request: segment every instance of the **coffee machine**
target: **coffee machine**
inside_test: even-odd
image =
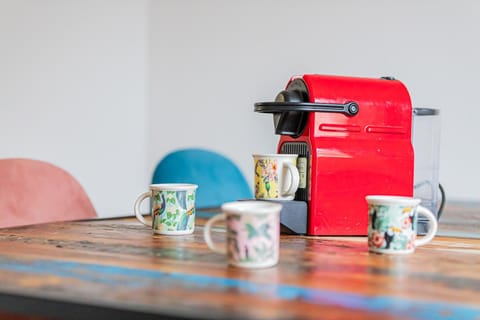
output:
[[[412,196],[414,181],[414,154],[412,144],[412,104],[408,90],[403,83],[391,77],[366,78],[312,74],[308,74],[301,76],[294,76],[289,80],[285,90],[279,92],[274,102],[255,102],[255,112],[273,114],[275,133],[280,135],[277,153],[298,154],[297,166],[299,170],[301,179],[294,201],[285,201],[281,216],[282,225],[296,233],[302,233],[310,235],[366,235],[368,225],[367,204],[364,196],[375,194]]]

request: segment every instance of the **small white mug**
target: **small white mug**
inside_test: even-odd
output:
[[[143,224],[152,228],[153,233],[168,235],[180,235],[193,233],[195,224],[195,198],[196,190],[198,186],[193,184],[171,183],[169,184],[154,184],[150,185],[150,191],[144,193],[139,196],[135,202],[134,207],[134,212],[138,220]],[[147,222],[140,212],[141,203],[147,198],[151,198],[151,212],[152,222]]]
[[[280,217],[280,212],[282,205],[278,203],[265,201],[237,201],[223,204],[221,208],[223,213],[210,219],[205,226],[204,233],[204,237],[207,244],[210,249],[215,252],[227,255],[229,264],[237,267],[250,268],[255,268],[270,267],[276,265],[279,259]],[[222,220],[226,222],[226,244],[221,246],[212,241],[211,234],[211,229],[214,223]]]
[[[293,200],[299,185],[300,178],[298,169],[296,166],[298,155],[294,154],[254,154],[254,180],[255,198],[265,200]]]
[[[438,229],[438,223],[433,213],[426,208],[419,205],[421,200],[413,198],[400,196],[378,195],[370,195],[366,197],[368,205],[369,224],[368,225],[368,243],[369,251],[377,253],[388,254],[397,254],[414,253],[415,247],[425,245],[433,239]],[[428,218],[429,222],[429,230],[427,234],[420,239],[417,239],[417,227],[418,213]]]

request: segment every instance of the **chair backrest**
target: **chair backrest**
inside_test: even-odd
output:
[[[64,170],[47,162],[29,159],[0,159],[0,227],[8,227],[57,221],[74,220],[93,218],[97,216],[96,212],[89,198],[80,184],[74,177]]]
[[[226,157],[216,152],[202,149],[182,149],[170,153],[163,158],[157,165],[152,178],[152,183],[193,183],[198,185],[196,197],[196,208],[206,208],[219,207],[222,203],[242,199],[248,199],[252,198],[252,192],[244,176],[234,162]]]

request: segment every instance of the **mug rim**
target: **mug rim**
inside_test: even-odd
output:
[[[371,204],[391,204],[418,205],[421,201],[421,199],[416,198],[407,196],[393,195],[367,195],[365,198],[368,203]]]
[[[157,184],[150,184],[149,186],[150,190],[171,191],[195,190],[199,187],[195,184],[183,183],[159,183]]]
[[[369,247],[369,252],[375,253],[378,254],[402,255],[411,254],[415,252],[415,247],[414,247],[410,249],[394,250],[396,249],[384,249]]]
[[[276,154],[272,153],[270,154],[264,153],[260,153],[258,154],[252,154],[252,157],[257,158],[272,158],[276,157],[283,158],[292,158],[290,157],[298,158],[298,154]]]
[[[263,214],[280,212],[282,208],[282,204],[276,202],[257,200],[247,200],[243,201],[241,200],[239,201],[228,202],[221,205],[221,210],[226,213],[245,214],[252,214],[254,215],[259,214]]]

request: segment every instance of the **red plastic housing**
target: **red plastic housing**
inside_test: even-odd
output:
[[[355,100],[359,106],[359,113],[352,117],[340,113],[310,112],[305,129],[299,138],[281,135],[278,148],[279,152],[284,142],[305,142],[310,148],[308,194],[308,224],[307,231],[309,235],[366,235],[368,230],[368,210],[365,196],[375,194],[413,196],[414,156],[411,137],[412,121],[412,108],[410,96],[405,86],[398,80],[319,75],[305,75],[301,77],[293,77],[288,84],[295,79],[302,78],[307,88],[310,102],[325,103],[344,103]]]

